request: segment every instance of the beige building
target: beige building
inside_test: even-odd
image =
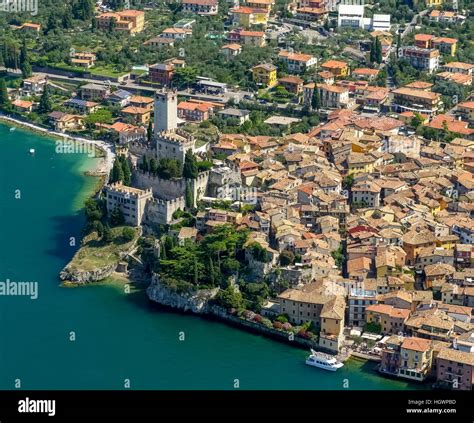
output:
[[[366,310],[366,317],[367,323],[378,323],[381,327],[381,333],[385,335],[396,334],[403,331],[404,322],[407,320],[410,314],[410,310],[406,309],[399,309],[387,304],[375,304],[367,307]]]
[[[319,84],[318,83],[317,87],[319,94],[321,106],[324,108],[347,108],[349,101],[349,90],[346,88],[333,85]]]
[[[104,187],[106,198],[107,213],[110,215],[116,207],[121,210],[125,218],[125,222],[134,226],[140,226],[144,217],[146,203],[153,198],[152,191],[151,189],[145,190],[125,186],[120,182],[118,182]]]

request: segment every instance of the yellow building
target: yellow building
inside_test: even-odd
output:
[[[427,230],[418,231],[415,229],[413,229],[403,235],[402,239],[403,243],[403,250],[407,253],[406,260],[407,265],[414,265],[417,257],[422,249],[429,247],[434,247],[436,244],[436,239],[434,235],[431,231]]]
[[[347,159],[348,169],[348,173],[354,175],[360,173],[372,173],[374,170],[376,159],[372,155],[368,154],[352,152]]]
[[[230,10],[234,24],[248,28],[254,25],[261,25],[266,26],[268,22],[269,14],[267,9],[263,9],[247,7],[238,7]]]
[[[333,74],[335,78],[341,77],[345,77],[349,75],[350,71],[348,64],[346,62],[334,60],[329,60],[321,65],[322,68],[327,71]]]
[[[319,346],[334,352],[339,352],[341,346],[344,340],[343,332],[344,328],[345,299],[341,296],[335,296],[335,297],[323,305],[320,316],[321,322],[321,329],[319,339]]]
[[[451,55],[449,56],[454,56],[456,52],[457,48],[457,44],[458,40],[454,38],[442,37],[438,37],[433,39],[431,43],[433,47],[433,48],[438,49],[441,53]]]
[[[432,361],[432,345],[431,340],[414,337],[409,337],[404,340],[401,346],[400,355],[401,362],[398,371],[398,376],[406,378],[421,381],[427,377],[431,369]]]
[[[429,8],[435,8],[443,6],[444,0],[426,0],[426,6]]]
[[[274,87],[277,83],[277,67],[272,64],[260,64],[252,67],[253,78],[254,82],[261,86],[268,87]]]

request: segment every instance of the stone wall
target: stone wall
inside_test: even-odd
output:
[[[155,198],[147,202],[145,213],[145,224],[155,228],[159,225],[169,224],[171,222],[172,218],[174,212],[180,209],[183,210],[185,209],[185,197],[179,197],[169,200],[164,200]]]
[[[179,197],[184,197],[186,192],[186,180],[182,178],[164,179],[146,172],[142,172],[141,170],[135,169],[133,177],[135,187],[142,189],[152,188],[155,197],[165,200],[173,200]],[[209,176],[209,172],[201,172],[196,179],[191,181],[191,185],[193,190],[195,205],[197,201],[201,199],[206,193]]]

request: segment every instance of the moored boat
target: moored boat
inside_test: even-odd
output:
[[[315,351],[311,348],[311,353],[306,360],[306,364],[323,369],[331,371],[335,371],[342,367],[343,367],[343,363],[338,361],[334,356],[320,352]]]

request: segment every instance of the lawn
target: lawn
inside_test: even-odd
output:
[[[104,268],[110,265],[118,264],[122,258],[123,254],[129,251],[134,242],[139,238],[139,229],[135,229],[135,239],[126,243],[122,236],[123,225],[112,229],[112,242],[107,242],[98,239],[95,233],[87,239],[86,243],[79,249],[67,267],[69,272],[76,272],[93,271]]]

